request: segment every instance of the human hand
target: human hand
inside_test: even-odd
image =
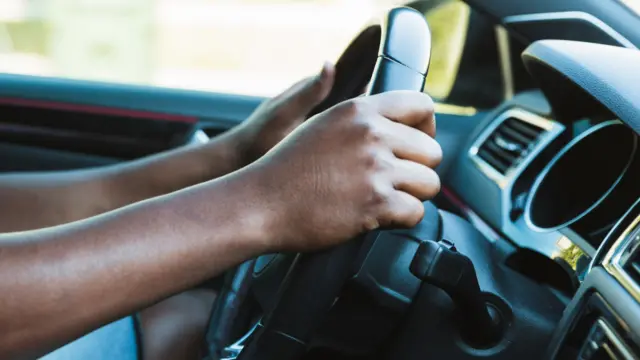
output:
[[[267,233],[270,251],[303,251],[329,247],[350,239],[363,232],[383,227],[413,227],[422,219],[424,209],[421,202],[435,196],[440,190],[439,177],[433,169],[442,159],[442,150],[434,139],[435,129],[433,102],[427,95],[417,92],[396,91],[349,100],[311,118],[266,155],[245,169],[263,198],[256,201],[266,205],[268,216]]]
[[[263,155],[305,121],[313,108],[326,98],[333,86],[335,70],[332,64],[325,62],[320,73],[314,76],[301,80],[282,93],[262,103],[252,114],[248,119],[232,130],[233,138],[238,150],[242,165],[247,165]]]
[[[325,64],[318,75],[302,80],[281,94],[261,104],[248,119],[239,125],[203,144],[188,146],[137,162],[144,171],[134,171],[124,180],[112,187],[120,190],[122,200],[114,201],[115,207],[164,194],[226,175],[244,167],[259,158],[306,120],[313,108],[327,97],[333,85],[335,72],[333,65]]]

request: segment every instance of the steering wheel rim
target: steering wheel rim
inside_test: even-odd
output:
[[[247,344],[239,354],[238,359],[247,360],[269,359],[290,360],[297,359],[305,353],[312,336],[337,299],[343,286],[353,274],[353,264],[359,253],[366,233],[346,243],[331,249],[309,254],[297,254],[280,286],[273,307],[262,319]],[[326,99],[312,111],[312,116],[340,102],[359,95],[368,83],[367,96],[393,90],[405,90],[422,91],[429,65],[431,48],[431,34],[424,15],[413,9],[405,7],[398,7],[390,10],[380,23],[365,28],[352,42],[336,64],[337,79],[332,91]],[[350,69],[355,69],[351,77],[339,77]]]

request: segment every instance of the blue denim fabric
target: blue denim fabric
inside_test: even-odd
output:
[[[64,346],[41,358],[43,360],[105,360],[109,359],[126,360],[138,360],[138,348],[135,323],[133,317],[127,317],[107,325],[92,332]]]

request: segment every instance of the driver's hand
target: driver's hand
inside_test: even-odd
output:
[[[333,85],[335,73],[333,65],[329,63],[325,63],[317,75],[301,80],[277,96],[262,103],[252,114],[249,118],[233,130],[234,141],[238,146],[243,165],[249,164],[263,155],[306,120],[311,110],[327,97]]]
[[[270,251],[305,251],[336,245],[361,233],[381,227],[413,227],[423,218],[423,201],[434,197],[440,190],[439,177],[433,169],[440,163],[443,154],[439,145],[434,139],[435,129],[433,103],[430,97],[420,92],[396,91],[349,100],[311,118],[265,155],[245,170],[264,196],[256,200],[255,206],[265,206],[271,214],[267,225]]]

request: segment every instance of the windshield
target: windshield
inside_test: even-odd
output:
[[[1,0],[0,5],[0,72],[109,81],[267,96],[275,94],[301,78],[317,72],[325,60],[335,60],[365,23],[385,9],[400,2],[395,0],[110,0]]]

